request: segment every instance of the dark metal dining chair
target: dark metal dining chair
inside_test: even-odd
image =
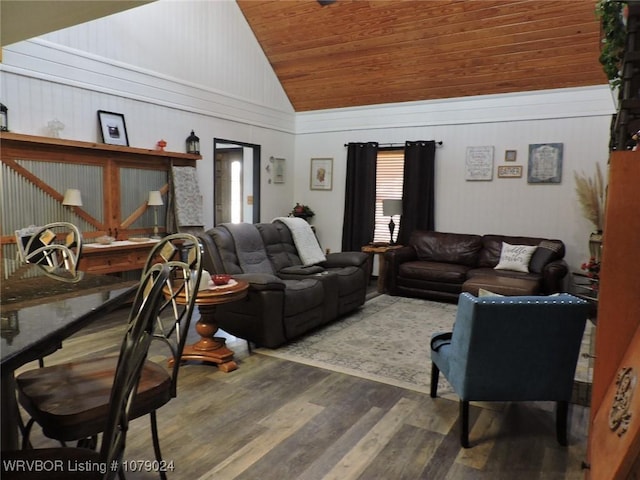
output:
[[[61,281],[76,282],[82,278],[82,272],[78,271],[78,265],[82,250],[83,240],[79,229],[70,222],[55,222],[40,226],[33,226],[15,231],[18,259],[23,262],[38,265],[46,275]]]
[[[122,473],[121,468],[131,410],[135,404],[136,393],[152,339],[157,315],[164,301],[163,290],[169,278],[170,271],[167,266],[159,264],[148,270],[142,278],[131,308],[127,330],[124,336],[116,363],[112,381],[106,381],[109,390],[108,401],[105,405],[96,406],[104,423],[102,427],[103,434],[100,449],[96,451],[85,448],[44,448],[2,452],[1,478],[8,480],[15,479],[36,480],[40,479],[53,480],[95,479],[109,480]],[[50,388],[55,388],[56,375],[52,375]],[[65,368],[56,366],[36,370],[42,372],[48,369]]]
[[[181,356],[186,340],[202,271],[201,245],[195,236],[184,233],[166,236],[153,247],[143,270],[143,274],[160,264],[165,266],[171,271],[163,289],[164,299],[156,319],[152,337],[169,348],[169,368],[147,359],[143,367],[141,380],[131,413],[133,419],[149,414],[155,457],[161,465],[162,460],[157,423],[157,410],[177,395],[177,384]],[[34,423],[38,423],[46,436],[63,442],[77,441],[92,445],[104,426],[104,417],[109,398],[104,378],[113,378],[115,371],[115,360],[113,356],[87,359],[25,372],[17,377],[18,400],[31,417],[28,423],[22,445],[27,448],[30,431]],[[161,478],[166,478],[165,472],[160,471]]]

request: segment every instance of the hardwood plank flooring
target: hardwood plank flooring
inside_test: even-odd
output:
[[[470,450],[459,447],[457,402],[355,377],[248,352],[245,342],[236,340],[229,344],[236,352],[240,369],[230,373],[221,372],[213,365],[191,362],[182,366],[178,397],[157,412],[164,458],[175,466],[167,475],[174,480],[316,480],[326,479],[355,480],[480,479],[503,480],[582,479],[581,463],[585,458],[589,408],[572,404],[570,411],[571,424],[568,447],[561,447],[555,439],[555,416],[552,403],[472,403],[470,411]],[[127,311],[114,313],[67,341],[63,348],[46,359],[48,365],[91,354],[117,353]],[[127,460],[154,460],[148,419],[144,417],[131,422],[126,453]],[[43,437],[38,427],[34,427],[33,440],[36,446],[56,445],[53,441]],[[129,472],[127,478],[133,480],[157,479],[156,472]],[[152,359],[162,362],[165,357],[158,344],[151,352]],[[36,368],[34,363],[23,368]]]

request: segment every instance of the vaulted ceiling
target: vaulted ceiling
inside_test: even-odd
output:
[[[310,0],[236,0],[297,112],[303,111],[377,104],[605,84],[607,80],[598,61],[600,40],[600,25],[595,13],[595,0],[417,0],[338,0],[325,6]]]

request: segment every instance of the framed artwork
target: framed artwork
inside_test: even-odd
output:
[[[517,151],[515,150],[506,150],[505,153],[505,161],[509,162],[514,161],[516,161],[517,155]]]
[[[488,181],[492,180],[493,174],[494,148],[493,146],[481,146],[477,147],[467,147],[465,163],[465,179],[469,181]]]
[[[563,156],[563,143],[547,143],[543,144],[529,144],[528,172],[528,183],[533,184],[557,184],[561,183],[562,176]]]
[[[311,158],[310,183],[310,190],[323,190],[328,191],[332,190],[332,172],[333,158]]]
[[[114,145],[129,146],[124,115],[119,113],[110,112],[99,110],[98,113],[98,117],[103,143]]]
[[[272,157],[273,167],[273,183],[278,184],[285,184],[285,158],[278,158]]]
[[[498,167],[497,174],[498,178],[521,178],[523,171],[523,165],[500,165]]]

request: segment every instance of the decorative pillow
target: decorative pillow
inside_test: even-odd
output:
[[[541,273],[545,265],[554,260],[562,258],[564,254],[563,244],[560,241],[542,240],[532,257],[529,267],[529,271],[536,273]]]
[[[536,246],[520,245],[513,245],[503,242],[499,263],[494,268],[497,270],[509,270],[528,273],[529,271],[528,266],[532,256],[537,247]]]
[[[502,297],[505,295],[498,294],[488,290],[481,288],[479,288],[478,293],[478,297],[482,297],[493,296],[498,297]]]

